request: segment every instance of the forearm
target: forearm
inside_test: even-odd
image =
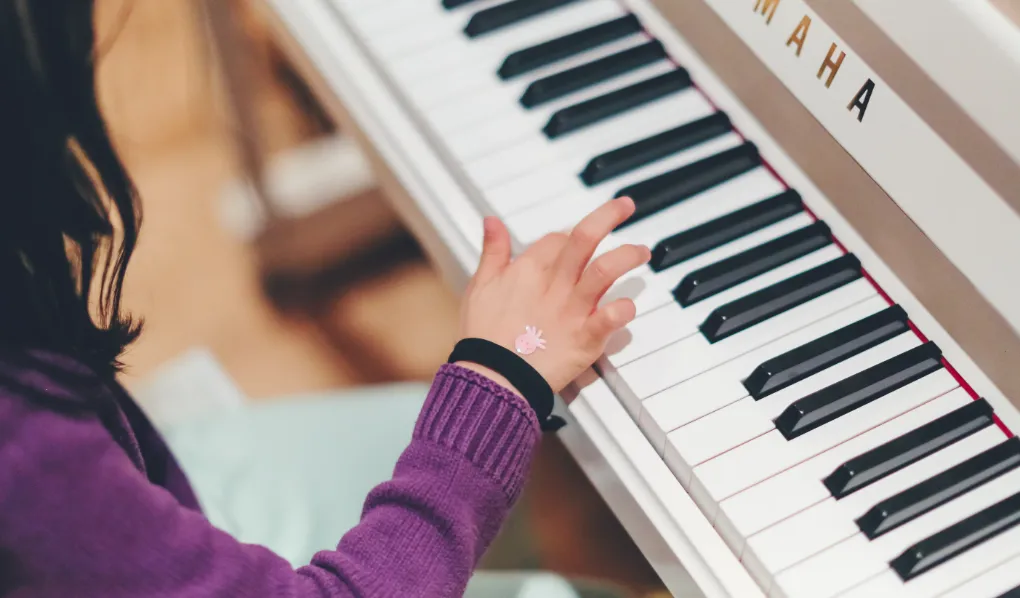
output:
[[[393,478],[374,489],[366,501],[362,521],[343,538],[336,551],[322,552],[300,573],[316,577],[343,569],[350,582],[366,595],[378,595],[380,582],[402,595],[429,596],[461,595],[472,571],[498,531],[522,489],[538,437],[537,421],[525,401],[478,374],[446,365],[437,376],[415,428],[413,440],[396,465]]]

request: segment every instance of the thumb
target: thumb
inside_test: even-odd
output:
[[[504,224],[497,217],[486,217],[483,222],[484,234],[482,253],[475,277],[478,280],[488,280],[499,274],[507,265],[510,261],[511,255],[511,246],[509,233]]]

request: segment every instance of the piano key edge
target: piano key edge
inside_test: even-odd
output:
[[[568,450],[631,535],[640,544],[643,553],[674,595],[688,595],[692,588],[683,581],[689,576],[706,597],[764,597],[763,593],[716,530],[680,484],[609,387],[592,369],[563,392],[564,399],[572,400],[567,417],[570,424],[558,433]],[[686,571],[674,568],[677,560]]]

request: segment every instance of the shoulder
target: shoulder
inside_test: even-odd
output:
[[[33,405],[49,409],[74,411],[88,408],[98,393],[104,393],[107,384],[96,373],[81,362],[67,355],[39,350],[13,349],[0,347],[0,410]]]
[[[68,438],[68,427],[103,425],[96,407],[103,404],[107,395],[103,381],[89,369],[71,358],[53,353],[0,348],[0,460],[41,450],[64,443]]]
[[[105,429],[100,415],[95,408],[107,391],[101,379],[79,363],[69,358],[50,353],[0,349],[0,505],[18,479],[31,472],[33,476],[43,472],[50,473],[67,465],[77,467],[83,459],[87,460],[116,446]]]

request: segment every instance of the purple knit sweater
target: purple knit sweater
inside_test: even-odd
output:
[[[6,598],[79,597],[115,598],[298,597],[450,597],[462,595],[469,577],[521,491],[539,435],[537,420],[525,401],[488,379],[460,367],[445,365],[438,372],[408,446],[397,463],[392,479],[378,486],[367,496],[360,524],[340,539],[336,550],[319,552],[308,565],[296,570],[265,547],[243,544],[208,524],[185,477],[152,425],[119,386],[101,380],[75,360],[37,352],[0,356],[0,595]]]

